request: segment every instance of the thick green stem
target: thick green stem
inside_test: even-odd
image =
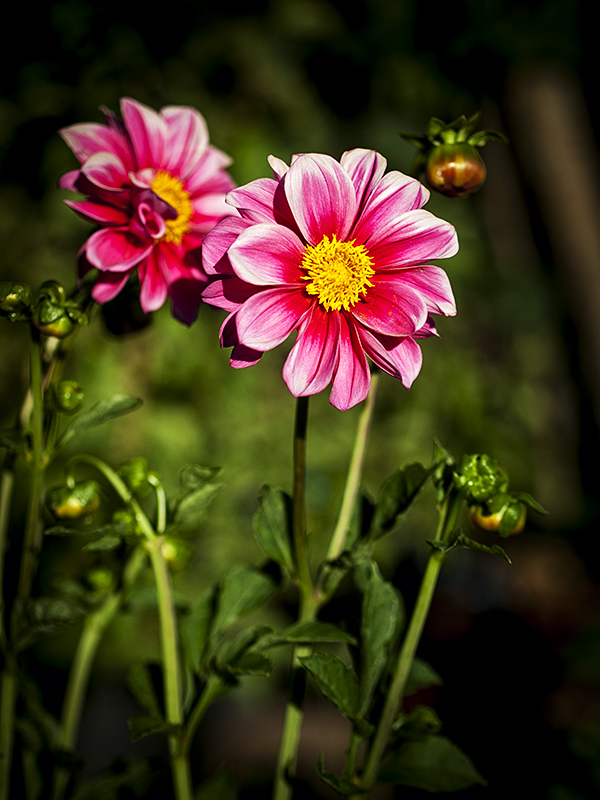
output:
[[[352,455],[347,477],[343,499],[337,523],[332,537],[327,555],[327,560],[334,560],[340,555],[344,548],[344,544],[355,505],[357,492],[360,484],[370,424],[374,406],[379,376],[379,372],[373,372],[370,391],[360,416]]]

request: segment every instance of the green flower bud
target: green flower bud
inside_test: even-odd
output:
[[[509,495],[501,495],[505,499],[503,505],[496,511],[497,503],[490,503],[488,507],[484,506],[472,506],[469,512],[469,521],[475,529],[485,532],[496,533],[503,537],[507,537],[521,533],[526,523],[527,511],[525,503],[514,502]]]
[[[100,504],[100,488],[95,481],[91,480],[76,484],[74,488],[63,487],[52,490],[48,497],[48,505],[54,515],[57,519],[79,519],[91,516]]]
[[[497,493],[507,488],[507,476],[505,470],[499,466],[497,461],[486,455],[462,455],[458,470],[454,474],[455,485],[460,488],[467,488],[467,503],[480,503],[489,499]]]
[[[173,570],[177,571],[186,566],[192,554],[193,550],[189,543],[181,539],[177,539],[167,536],[162,544],[161,551],[164,558]]]
[[[91,587],[95,593],[102,596],[106,594],[112,590],[114,582],[113,574],[110,569],[103,567],[99,567],[90,571],[87,576],[87,579]]]
[[[71,415],[77,412],[83,403],[84,399],[84,392],[80,385],[73,381],[66,380],[60,382],[51,396],[51,401],[55,410],[67,415]]]
[[[31,288],[28,284],[7,282],[0,282],[0,316],[5,317],[12,321],[23,321],[29,317],[30,309],[33,298],[33,293]]]
[[[88,323],[87,317],[78,307],[76,302],[67,300],[63,287],[55,281],[47,281],[42,286],[39,291],[33,307],[33,323],[41,333],[59,338],[64,338],[72,332],[77,324],[84,325]]]
[[[430,150],[426,157],[424,173],[426,181],[430,188],[448,197],[465,197],[479,190],[486,179],[486,167],[476,148],[465,142],[437,146]]]
[[[149,492],[151,488],[148,478],[151,474],[148,468],[147,461],[143,458],[134,458],[124,463],[118,470],[118,474],[131,491],[143,496]]]

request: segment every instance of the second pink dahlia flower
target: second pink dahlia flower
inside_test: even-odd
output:
[[[203,292],[204,301],[230,311],[221,331],[222,346],[233,346],[231,366],[242,367],[257,363],[263,353],[282,343],[292,331],[297,331],[297,339],[285,363],[283,377],[294,397],[316,394],[332,383],[330,402],[343,411],[366,398],[371,383],[367,357],[409,388],[421,368],[422,356],[417,339],[436,334],[431,314],[454,315],[456,311],[451,287],[443,269],[422,262],[454,255],[459,247],[454,227],[421,209],[430,194],[419,182],[396,171],[385,174],[387,161],[375,151],[358,149],[344,153],[339,163],[328,155],[310,154],[295,156],[289,168],[280,159],[269,157],[275,179],[259,179],[228,193],[228,202],[237,208],[240,216],[226,218],[206,237],[203,247],[203,267],[213,279]]]
[[[196,317],[207,278],[202,268],[199,248],[203,238],[218,221],[233,212],[225,203],[225,194],[235,185],[224,169],[232,162],[223,152],[210,145],[205,121],[198,111],[187,107],[167,106],[158,112],[128,97],[121,100],[122,119],[104,109],[106,125],[94,123],[76,124],[59,132],[81,163],[81,167],[62,176],[58,185],[88,196],[84,201],[66,202],[84,219],[101,227],[86,242],[80,254],[80,274],[96,267],[99,271],[92,293],[98,303],[108,302],[119,293],[133,272],[137,269],[141,286],[140,301],[145,313],[159,309],[169,295],[174,316],[189,326]]]

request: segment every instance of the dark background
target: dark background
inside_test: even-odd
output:
[[[207,117],[212,142],[235,158],[231,173],[239,184],[269,174],[266,157],[313,151],[335,155],[358,146],[378,149],[392,168],[409,172],[414,151],[397,132],[421,133],[431,115],[447,120],[482,109],[482,126],[505,131],[512,144],[485,147],[489,178],[481,193],[463,202],[434,196],[426,208],[457,225],[460,255],[442,264],[450,276],[460,310],[456,319],[439,321],[440,339],[423,342],[424,368],[410,392],[384,375],[364,478],[371,494],[395,467],[410,460],[430,461],[434,433],[452,452],[488,452],[507,467],[514,488],[529,491],[551,512],[506,546],[514,565],[462,550],[449,558],[420,652],[444,677],[444,686],[422,699],[435,705],[447,734],[467,751],[491,785],[466,791],[468,796],[502,798],[519,791],[533,799],[572,800],[596,797],[600,786],[600,660],[597,457],[600,398],[600,211],[596,132],[599,114],[596,28],[583,4],[567,0],[464,0],[460,2],[297,0],[167,4],[156,10],[126,2],[97,4],[72,0],[33,11],[27,4],[14,4],[0,59],[0,280],[60,280],[68,289],[75,281],[75,255],[91,229],[63,205],[55,181],[76,162],[55,132],[70,123],[100,120],[100,104],[116,110],[123,94],[158,108],[167,104],[194,105]],[[142,396],[146,405],[135,415],[83,440],[81,446],[117,462],[142,454],[172,487],[179,467],[188,462],[225,466],[226,483],[189,567],[177,577],[181,590],[192,596],[241,558],[254,562],[260,558],[249,527],[259,487],[264,481],[289,486],[293,402],[280,376],[286,348],[280,348],[249,371],[231,371],[216,338],[223,314],[206,307],[190,331],[175,323],[164,308],[143,331],[117,338],[98,323],[81,332],[65,373],[85,385],[90,403],[116,391]],[[196,777],[210,776],[221,758],[231,759],[239,782],[262,786],[274,758],[284,687],[283,665],[278,697],[268,683],[249,680],[236,699],[216,707],[197,744]],[[103,767],[129,739],[124,719],[132,713],[122,678],[130,657],[156,657],[154,618],[138,608],[109,631],[94,674],[80,748],[93,768]],[[309,441],[309,512],[315,543],[335,518],[358,409],[343,414],[329,407],[325,393],[312,401]],[[382,572],[396,581],[410,607],[433,523],[432,496],[427,496],[404,527],[380,548]],[[0,404],[9,426],[26,387],[26,330],[4,323],[0,328]],[[345,747],[336,716],[311,695],[300,772],[311,786],[313,766],[324,739],[330,770]],[[67,634],[37,648],[38,669],[50,698],[59,696],[75,638]],[[81,553],[63,544],[46,549],[42,577],[46,590],[56,572],[83,570]],[[272,618],[286,620],[286,597]]]

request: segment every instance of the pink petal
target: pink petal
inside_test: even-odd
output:
[[[139,274],[141,287],[140,300],[141,307],[145,313],[157,310],[163,305],[167,296],[167,282],[162,272],[157,253],[158,248],[156,247],[139,267]]]
[[[293,396],[295,397],[315,394],[321,391],[330,383],[337,360],[337,355],[340,332],[340,314],[324,312],[315,302],[311,311],[305,317],[294,345],[284,365],[283,378]]]
[[[237,214],[236,211],[226,204],[225,199],[225,194],[221,192],[217,194],[208,194],[194,198],[192,203],[194,211],[194,215],[190,223],[195,230],[206,233],[213,229],[218,222],[225,217]]]
[[[429,191],[418,181],[397,171],[392,171],[384,176],[374,189],[367,201],[353,230],[351,236],[356,238],[357,243],[364,243],[370,248],[384,241],[384,230],[400,216],[408,212],[421,208],[429,197]]]
[[[94,154],[88,158],[81,168],[81,174],[95,186],[99,187],[104,190],[114,192],[119,191],[129,183],[129,178],[128,173],[124,167],[122,162],[115,154],[102,152]]]
[[[114,298],[122,289],[127,282],[131,273],[130,271],[125,273],[106,272],[100,273],[96,282],[92,290],[92,295],[95,301],[101,304],[108,302]]]
[[[351,314],[364,325],[379,333],[391,336],[404,336],[413,334],[424,325],[427,318],[427,307],[424,300],[419,293],[404,285],[399,277],[395,275],[385,276],[377,275],[372,277],[373,287],[368,289],[365,301],[360,301],[352,307]]]
[[[167,123],[153,109],[129,98],[121,98],[121,113],[131,139],[136,158],[138,171],[147,167],[156,168],[161,168],[164,162],[165,150],[165,145],[167,138]]]
[[[241,306],[236,316],[236,325],[240,343],[256,350],[267,351],[282,343],[287,337],[300,323],[305,313],[309,310],[311,303],[300,291],[276,288],[261,291],[251,297]]]
[[[86,249],[86,254],[89,261],[93,266],[101,270],[108,270],[121,272],[130,270],[151,252],[154,243],[146,244],[128,230],[107,228],[98,231],[91,235],[87,242]]]
[[[105,204],[88,201],[75,202],[71,201],[64,201],[66,205],[73,209],[77,214],[87,221],[92,223],[108,225],[125,225],[128,221],[128,215],[121,210]]]
[[[273,155],[269,155],[267,159],[269,164],[273,171],[275,179],[278,181],[288,172],[289,168],[287,164],[281,159]]]
[[[269,178],[261,178],[231,191],[227,194],[227,202],[238,209],[243,218],[255,222],[275,222],[274,209],[274,198],[279,182]]]
[[[186,190],[192,194],[199,192],[219,190],[227,191],[235,186],[233,181],[223,170],[232,163],[231,158],[215,147],[209,145],[196,166],[186,180]],[[226,183],[226,188],[222,185]]]
[[[257,287],[249,285],[235,276],[227,276],[222,279],[217,279],[210,282],[203,290],[203,301],[208,304],[216,306],[230,312],[235,311],[252,296],[261,291],[261,289]]]
[[[398,275],[401,282],[419,292],[425,300],[429,312],[452,316],[456,315],[456,306],[450,283],[447,274],[439,267],[425,265],[417,268],[403,270]]]
[[[292,164],[284,179],[285,193],[295,220],[302,234],[310,244],[317,245],[325,235],[331,237],[335,235],[338,240],[345,240],[356,215],[357,205],[355,190],[349,175],[336,160],[327,155],[311,154],[299,156]]]
[[[234,368],[238,369],[256,365],[263,356],[263,352],[257,351],[242,345],[237,345],[233,347],[230,359],[230,365]]]
[[[359,208],[363,208],[368,197],[384,175],[388,160],[375,151],[358,148],[353,150],[344,152],[340,160],[341,166],[348,172],[354,185]]]
[[[343,411],[348,409],[365,399],[369,392],[371,376],[366,356],[353,322],[349,320],[346,314],[342,313],[340,317],[341,326],[340,330],[338,354],[338,362],[333,380],[333,385],[330,397],[330,403],[335,407]]]
[[[394,377],[399,378],[404,386],[409,389],[422,367],[422,355],[419,345],[410,337],[400,339],[374,334],[359,326],[358,332],[365,351],[372,361],[385,371]]]
[[[243,280],[256,285],[274,285],[289,284],[303,285],[299,268],[305,250],[295,233],[280,225],[262,223],[256,224],[242,232],[228,250],[228,256],[235,273]]]
[[[76,183],[80,175],[80,170],[78,169],[67,172],[58,179],[58,188],[63,189],[68,189],[73,191],[77,191],[76,187]]]
[[[412,266],[431,259],[451,257],[458,251],[458,242],[456,232],[452,225],[421,209],[408,212],[393,220],[377,232],[377,244],[369,247],[369,252],[375,261],[377,270],[390,269],[406,266]]]
[[[166,122],[165,160],[163,168],[185,180],[197,165],[208,146],[209,138],[205,120],[197,110],[188,107],[168,106],[161,109],[160,115]]]
[[[233,271],[226,254],[229,248],[235,241],[241,232],[250,226],[250,222],[237,217],[229,217],[224,219],[211,230],[204,239],[202,245],[202,257],[203,267],[206,273],[210,275],[233,273]]]
[[[63,129],[58,132],[82,164],[91,156],[99,152],[110,153],[119,159],[123,166],[125,173],[133,168],[133,161],[131,151],[127,139],[113,128],[97,123],[81,123]]]

